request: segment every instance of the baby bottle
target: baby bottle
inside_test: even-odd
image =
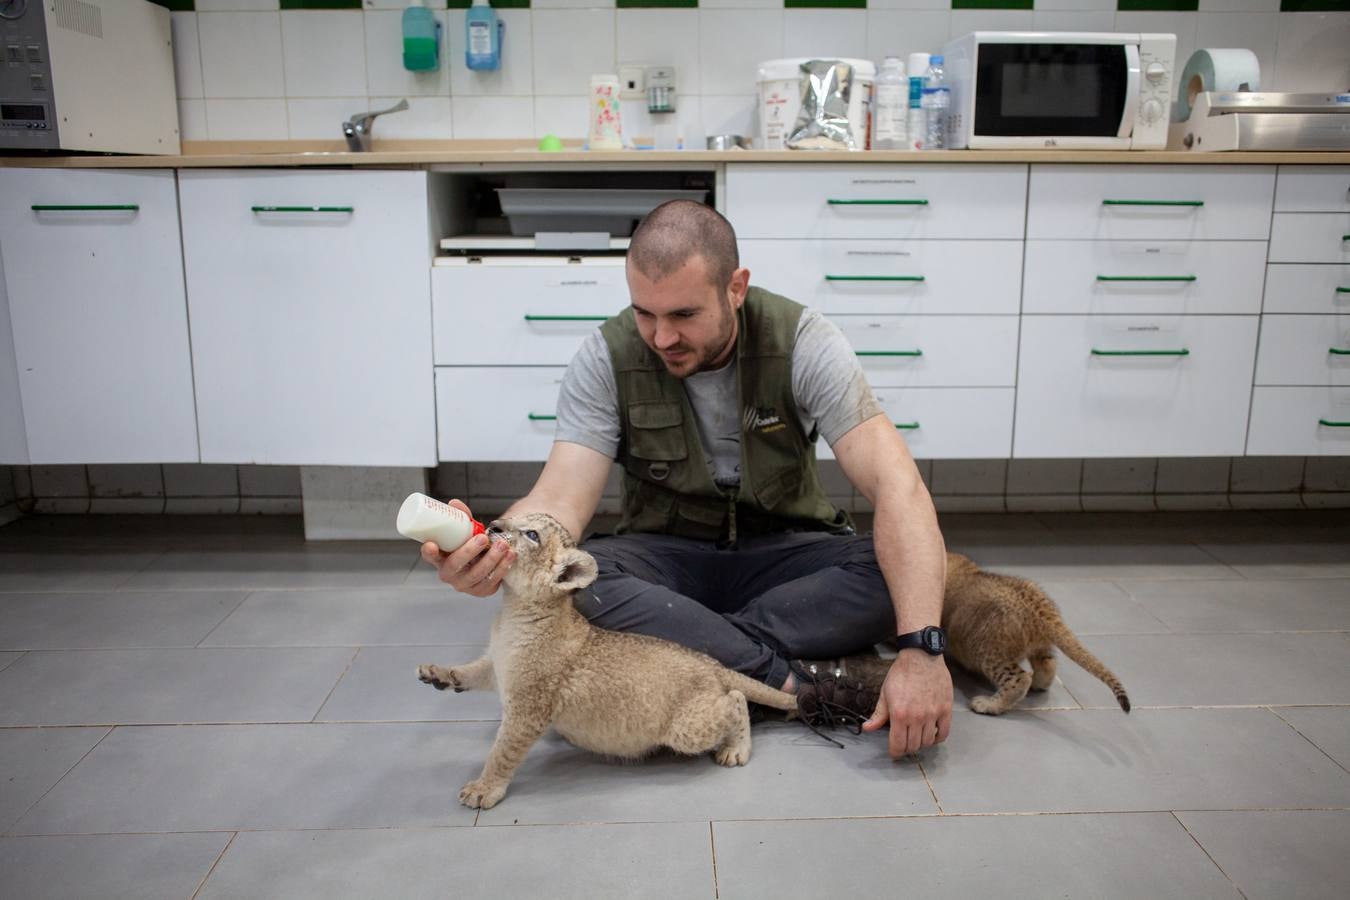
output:
[[[457,549],[472,537],[485,532],[485,527],[462,510],[415,491],[405,499],[397,515],[396,528],[401,535],[421,542],[434,541],[442,551],[448,552]]]

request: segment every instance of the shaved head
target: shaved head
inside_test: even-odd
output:
[[[707,205],[688,200],[673,200],[656,207],[641,222],[632,236],[626,261],[650,280],[660,281],[678,270],[692,257],[700,256],[704,259],[709,279],[718,290],[726,288],[739,264],[735,232],[731,225],[723,216]]]

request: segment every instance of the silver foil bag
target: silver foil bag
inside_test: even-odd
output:
[[[810,60],[802,64],[802,94],[799,114],[794,127],[785,143],[789,149],[853,150],[856,146],[849,123],[848,110],[853,79],[853,66],[838,60]]]

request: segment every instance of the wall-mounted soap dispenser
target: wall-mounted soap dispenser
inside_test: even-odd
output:
[[[431,10],[425,6],[426,0],[412,0],[408,8],[404,10],[402,18],[403,44],[403,63],[405,68],[411,71],[430,71],[439,68],[440,50],[440,26]]]
[[[497,70],[500,66],[501,47],[505,24],[499,19],[487,0],[474,0],[466,15],[466,65],[470,70],[485,71]]]

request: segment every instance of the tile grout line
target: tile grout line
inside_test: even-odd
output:
[[[343,670],[309,722],[311,724],[315,724],[319,716],[338,688],[343,680],[351,669],[362,648],[361,646],[357,646],[352,654]]]
[[[115,731],[118,726],[109,726],[107,732],[85,753],[46,791],[20,815],[14,819],[13,826],[16,826],[51,794],[64,780],[75,769]],[[4,833],[15,833],[6,828]]]
[[[215,859],[190,898],[190,900],[195,900],[199,895],[225,855],[229,850],[239,833],[235,830],[231,835],[225,846]]]
[[[1273,706],[1267,705],[1262,707],[1288,726],[1292,730],[1325,756],[1335,765],[1345,771],[1350,772],[1350,769],[1343,765],[1319,745],[1306,735],[1301,732],[1290,722],[1278,713]]]
[[[720,898],[720,893],[717,869],[717,865],[714,822],[709,820],[709,828],[710,848],[711,852],[714,894],[714,898]]]
[[[915,759],[921,774],[930,792],[934,803],[938,810],[939,816],[943,816],[947,815],[940,802],[937,797],[935,790],[923,765],[922,759],[916,755]]]
[[[1228,881],[1237,892],[1246,900],[1247,896],[1233,879],[1214,858],[1198,839],[1190,830],[1180,818],[1175,811],[1169,811],[1171,815],[1189,836],[1198,848],[1202,851],[1215,867]]]
[[[202,646],[210,637],[217,630],[241,608],[257,591],[244,590],[240,592],[244,595],[235,606],[210,629],[202,637],[196,644],[194,644],[192,649],[203,649]]]

